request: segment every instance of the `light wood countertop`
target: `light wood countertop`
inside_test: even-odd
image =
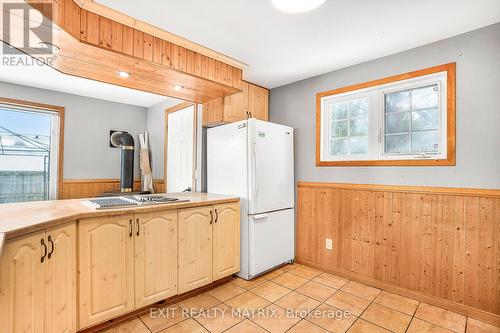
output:
[[[208,205],[239,201],[237,197],[215,194],[190,192],[188,193],[172,193],[166,194],[170,197],[190,200],[187,202],[183,202],[124,208],[122,209],[115,209],[97,210],[82,203],[82,199],[60,200],[29,202],[6,204],[0,204],[0,254],[5,240],[26,234],[80,219],[92,217],[121,215],[137,212],[147,212]]]

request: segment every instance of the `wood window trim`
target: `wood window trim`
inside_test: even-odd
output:
[[[449,63],[441,65],[406,73],[362,83],[336,89],[322,92],[316,94],[316,167],[341,166],[456,166],[456,63]],[[413,159],[397,160],[367,160],[345,161],[321,161],[321,99],[324,97],[376,86],[414,78],[441,72],[447,72],[447,159],[433,159],[417,160]]]
[[[64,143],[64,135],[65,113],[65,108],[61,106],[58,106],[29,101],[20,100],[0,97],[0,104],[10,105],[14,106],[23,107],[27,107],[32,109],[36,109],[56,112],[59,117],[59,139],[58,158],[57,187],[57,199],[61,199],[63,190],[63,177]]]
[[[164,144],[164,181],[165,193],[167,190],[167,178],[168,164],[167,166],[168,160],[168,114],[176,112],[192,106],[194,107],[193,123],[194,129],[194,134],[193,132],[194,137],[193,162],[193,166],[197,165],[196,164],[196,137],[197,135],[196,130],[198,107],[196,103],[190,102],[182,102],[176,105],[165,109],[164,114],[165,119]],[[192,180],[193,188],[194,190],[195,180],[194,167],[193,169],[193,173]]]

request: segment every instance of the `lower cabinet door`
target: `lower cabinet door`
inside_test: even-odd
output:
[[[179,294],[202,286],[212,282],[212,220],[213,212],[211,205],[206,207],[201,207],[181,209],[178,210],[178,259],[179,263],[178,282],[178,288]]]
[[[239,203],[234,203],[214,205],[214,209],[215,217],[213,225],[213,281],[234,274],[240,270],[240,207]]]
[[[121,315],[134,309],[134,285],[133,216],[123,216],[85,219],[80,220],[78,225],[79,253],[79,329],[87,327]]]
[[[164,212],[144,213],[135,215],[135,242],[134,246],[135,256],[135,307],[139,308],[167,298],[177,294],[177,210],[169,210]]]
[[[46,318],[46,332],[57,333],[65,333],[76,332],[76,227],[76,223],[72,223],[64,226],[47,230],[46,234],[46,238],[48,245],[48,255],[46,259],[46,274],[47,278],[45,298]]]
[[[5,333],[16,333],[20,332],[29,333],[40,333],[44,332],[45,322],[45,306],[44,301],[45,279],[45,262],[41,263],[41,257],[46,253],[45,248],[41,243],[45,236],[45,231],[37,233],[11,240],[6,242],[0,262],[0,332]]]

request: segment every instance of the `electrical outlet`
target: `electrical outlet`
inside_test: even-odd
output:
[[[331,250],[332,250],[333,246],[333,244],[332,239],[327,238],[326,241],[326,249]]]

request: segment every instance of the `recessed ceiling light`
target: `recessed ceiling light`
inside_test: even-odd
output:
[[[181,85],[176,84],[176,85],[173,86],[174,90],[179,91],[183,89],[184,87]]]
[[[323,4],[327,0],[271,0],[274,6],[278,9],[285,12],[290,13],[300,13],[309,11],[314,9],[318,7]]]
[[[55,53],[59,51],[60,49],[57,45],[47,42],[42,41],[40,42],[39,43],[40,47],[47,49],[48,49],[53,53]]]
[[[128,78],[132,75],[128,72],[119,70],[118,72],[117,70],[117,75],[120,77],[124,78]]]

